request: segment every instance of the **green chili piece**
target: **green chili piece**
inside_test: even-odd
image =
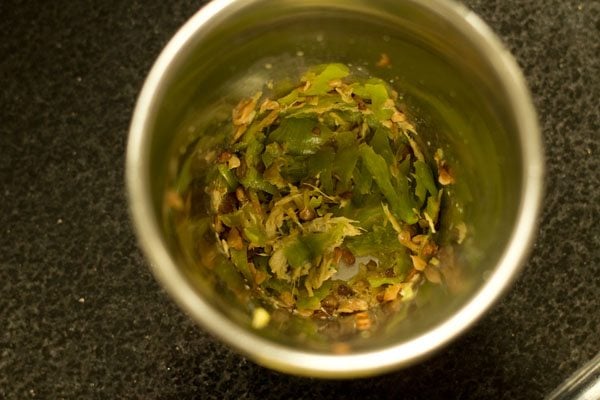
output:
[[[395,284],[400,283],[404,280],[404,276],[394,277],[390,277],[372,276],[368,276],[367,279],[371,287],[377,288],[383,285]]]
[[[349,147],[354,147],[358,146],[357,138],[355,133],[350,131],[340,131],[335,134],[334,138],[333,138],[338,149]]]
[[[303,180],[307,175],[308,171],[306,157],[285,157],[281,159],[285,162],[281,167],[281,175],[290,182],[297,183]]]
[[[243,233],[245,237],[252,245],[257,246],[263,246],[267,243],[267,238],[266,234],[263,229],[255,224],[251,224],[243,228]]]
[[[243,246],[242,250],[230,249],[231,259],[236,268],[245,276],[247,280],[252,281],[252,276],[248,266],[247,255],[247,248]]]
[[[358,222],[359,225],[364,229],[371,229],[375,226],[382,226],[386,220],[381,204],[381,200],[379,196],[374,195],[358,207],[349,207],[350,211],[347,217]]]
[[[318,126],[317,120],[306,118],[287,118],[282,121],[279,127],[269,134],[269,140],[274,141],[282,145],[287,153],[294,155],[305,155],[314,154],[322,145],[327,140],[326,136],[321,134],[321,130]]]
[[[339,178],[340,182],[343,186],[348,186],[353,175],[357,161],[359,157],[358,148],[354,146],[348,146],[350,147],[345,147],[339,150],[336,155],[334,164],[333,171]]]
[[[404,180],[399,181],[404,183],[398,186],[397,192],[392,185],[392,181],[388,166],[383,157],[379,155],[369,146],[365,144],[360,144],[359,151],[362,159],[366,167],[370,172],[382,193],[387,200],[391,208],[397,215],[401,219],[407,223],[412,224],[417,222],[418,218],[412,208],[412,203],[408,193],[408,183]]]
[[[275,142],[266,145],[265,149],[261,156],[262,160],[266,168],[270,167],[273,162],[277,159],[283,156],[284,154],[283,150],[279,144]]]
[[[300,238],[296,237],[295,240],[290,241],[284,248],[284,254],[288,263],[292,268],[297,269],[302,267],[311,261],[311,254],[310,250]]]
[[[438,190],[433,179],[433,175],[431,170],[427,163],[423,161],[418,160],[414,162],[415,172],[415,177],[417,181],[417,185],[420,182],[432,196],[437,196]]]
[[[372,185],[373,177],[360,158],[359,159],[357,165],[353,173],[353,179],[355,187],[355,191],[359,194],[364,195],[371,193],[371,189]]]
[[[231,192],[235,190],[235,189],[238,185],[238,181],[235,176],[233,172],[225,165],[223,164],[219,164],[217,168],[220,175],[227,188],[228,192]]]
[[[307,159],[307,167],[309,176],[314,177],[318,176],[321,184],[321,189],[327,194],[333,194],[333,187],[332,172],[333,162],[335,158],[335,153],[333,149],[329,147],[324,147],[313,156],[312,156]]]
[[[222,258],[221,257],[213,269],[219,279],[231,290],[235,293],[239,295],[244,292],[245,284],[240,273],[231,261]]]
[[[263,152],[265,147],[260,141],[255,138],[249,142],[244,155],[244,159],[248,167],[255,167],[261,159],[261,155]]]
[[[376,129],[370,144],[374,151],[383,157],[388,164],[391,165],[397,163],[396,158],[393,153],[388,136],[389,129],[382,127]]]
[[[299,99],[299,94],[298,90],[293,90],[288,94],[278,99],[277,102],[281,105],[286,106],[290,105]]]
[[[350,238],[345,241],[345,245],[351,250],[354,255],[362,257],[363,256],[378,256],[385,253],[392,253],[398,251],[403,251],[396,237],[397,235],[390,227],[373,226],[372,230],[362,234],[362,235]]]
[[[425,211],[425,216],[429,223],[433,232],[435,232],[435,226],[437,223],[439,215],[441,198],[442,191],[440,191],[437,197],[432,195],[428,197],[426,206]]]
[[[332,90],[330,83],[331,81],[344,78],[349,75],[350,71],[346,65],[333,63],[327,65],[317,74],[310,72],[306,74],[303,80],[310,82],[310,87],[303,93],[306,95],[323,95]]]
[[[313,290],[313,295],[309,296],[307,292],[301,291],[298,295],[297,303],[296,304],[299,309],[308,310],[316,310],[321,308],[321,301],[330,293],[332,285],[332,281],[325,281],[321,287],[317,289]]]
[[[250,167],[246,172],[245,176],[239,181],[246,189],[260,190],[264,191],[270,194],[275,194],[277,190],[276,186],[266,181],[260,173],[254,167]]]
[[[309,233],[301,236],[300,240],[301,240],[309,251],[311,259],[313,259],[333,250],[334,246],[340,246],[347,233],[343,224],[333,224],[326,232]]]
[[[264,287],[275,291],[279,293],[288,292],[292,292],[293,288],[289,282],[279,279],[275,278],[271,278],[271,279],[265,281],[262,285]]]
[[[384,82],[380,80],[371,80],[370,82],[363,85],[353,85],[354,92],[361,97],[372,100],[371,101],[374,117],[380,122],[390,119],[394,112],[392,108],[388,107],[387,103],[390,98],[388,91]]]

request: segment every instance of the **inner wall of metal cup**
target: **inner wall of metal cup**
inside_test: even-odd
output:
[[[308,66],[328,62],[343,62],[385,79],[402,95],[422,135],[431,143],[431,151],[441,145],[457,162],[460,180],[470,189],[462,195],[469,199],[465,222],[472,228],[472,238],[461,252],[467,290],[462,295],[449,298],[419,314],[419,318],[407,321],[401,326],[357,345],[364,350],[380,348],[416,337],[442,322],[457,311],[474,292],[482,287],[485,275],[492,272],[510,236],[518,211],[523,175],[518,129],[506,100],[505,93],[487,60],[475,51],[466,38],[448,23],[409,2],[380,2],[378,11],[367,1],[328,2],[278,1],[250,2],[238,11],[209,23],[183,47],[164,82],[165,92],[156,100],[159,106],[156,114],[152,116],[151,189],[156,219],[162,218],[162,201],[169,173],[173,174],[173,158],[185,142],[186,132],[197,129],[219,112],[218,107],[252,94],[270,79],[295,78]],[[193,274],[194,267],[182,265],[173,236],[165,231],[163,240],[201,295],[228,317],[238,321],[241,329],[247,329],[249,316],[244,314],[244,307],[222,298],[205,283],[201,274]],[[392,60],[392,68],[379,68],[374,66],[383,52]],[[301,345],[288,337],[273,337],[277,342],[296,346]]]

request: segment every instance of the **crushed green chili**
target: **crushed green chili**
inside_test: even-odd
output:
[[[454,179],[440,149],[433,158],[418,143],[416,129],[397,105],[397,93],[383,81],[375,78],[362,80],[354,76],[346,65],[334,63],[315,67],[305,73],[296,87],[282,96],[271,98],[260,93],[239,102],[232,112],[230,132],[212,158],[212,166],[205,172],[205,196],[209,199],[207,215],[220,253],[225,256],[247,285],[271,307],[287,309],[302,316],[321,315],[334,316],[361,312],[390,301],[411,301],[424,280],[437,284],[442,282],[437,255],[440,248],[438,229],[445,185],[453,185]],[[262,327],[269,320],[261,307],[252,324]],[[171,201],[181,213],[195,206],[182,207],[183,200]],[[464,238],[465,224],[461,224],[460,241]],[[179,193],[192,190],[178,187]]]

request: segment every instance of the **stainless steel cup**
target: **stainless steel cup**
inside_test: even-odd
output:
[[[512,57],[488,28],[477,16],[459,4],[440,0],[215,0],[198,12],[172,39],[153,66],[139,97],[131,125],[127,154],[127,185],[131,211],[140,243],[158,280],[189,315],[229,345],[263,365],[286,372],[323,377],[349,377],[371,375],[417,362],[450,342],[482,316],[516,278],[532,243],[542,192],[542,147],[534,109],[522,75]],[[401,323],[382,321],[376,333],[347,338],[341,348],[334,337],[343,327],[324,328],[316,341],[294,323],[302,323],[291,318],[284,329],[275,325],[259,331],[251,328],[251,302],[242,304],[215,287],[209,273],[184,257],[163,211],[163,199],[172,175],[176,173],[180,151],[185,149],[190,136],[210,135],[210,120],[218,117],[227,103],[249,95],[270,79],[294,78],[308,66],[325,62],[343,62],[387,80],[398,92],[429,148],[444,147],[456,166],[469,234],[458,251],[460,289],[455,293],[436,291],[418,312],[403,313]],[[382,54],[389,56],[390,68],[380,68],[376,65]]]

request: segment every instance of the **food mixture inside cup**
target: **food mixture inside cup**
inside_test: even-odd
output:
[[[309,319],[328,320],[352,316],[357,330],[370,330],[372,314],[387,309],[396,310],[415,301],[424,285],[446,291],[459,283],[453,248],[464,240],[467,230],[462,218],[462,206],[453,195],[454,182],[460,179],[441,148],[430,148],[427,138],[421,137],[405,111],[397,92],[380,79],[353,71],[345,64],[326,64],[310,68],[296,81],[264,82],[264,90],[239,101],[230,111],[229,118],[218,121],[186,150],[187,154],[164,201],[182,245],[196,259],[198,267],[215,274],[226,290],[250,292],[254,301],[252,323],[256,329],[266,326],[275,314],[284,311]]]

